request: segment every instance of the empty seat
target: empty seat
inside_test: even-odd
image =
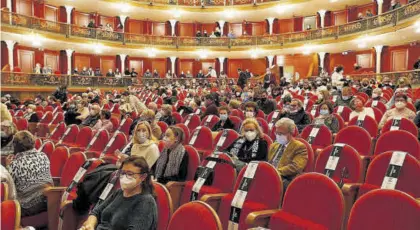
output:
[[[352,209],[350,215],[347,230],[369,230],[373,229],[390,230],[418,230],[420,226],[420,203],[412,197],[401,191],[389,190],[376,190],[368,193],[357,200]]]
[[[63,167],[67,160],[70,156],[70,152],[68,148],[64,146],[62,146],[55,148],[55,149],[51,155],[50,158],[50,171],[52,176],[55,177],[60,177]]]
[[[29,125],[27,120],[23,118],[18,118],[16,124],[17,129],[20,131],[24,130],[28,130]]]
[[[55,146],[53,142],[51,141],[45,141],[42,146],[41,146],[39,150],[44,153],[49,157],[47,158],[50,158],[55,148]]]
[[[169,192],[165,186],[159,183],[155,182],[154,183],[154,187],[157,198],[156,201],[158,212],[158,217],[157,230],[166,230],[173,212],[172,200]]]
[[[385,123],[383,127],[382,126],[381,134],[383,134],[389,131],[398,130],[404,130],[414,135],[414,136],[418,136],[418,131],[417,127],[414,123],[414,122],[406,118],[396,118],[389,120]]]
[[[244,113],[240,110],[236,109],[232,109],[230,113],[231,116],[235,116],[240,118],[242,120],[246,119],[245,118]]]
[[[93,134],[93,130],[89,127],[85,127],[81,128],[74,140],[70,139],[70,138],[65,141],[63,139],[63,142],[61,144],[65,145],[69,147],[73,147],[84,148],[88,145],[92,138]]]
[[[213,149],[217,151],[223,151],[233,143],[240,135],[234,130],[229,129],[225,129],[225,130],[219,132],[214,140],[213,145]]]
[[[195,201],[186,204],[181,207],[176,211],[172,217],[167,230],[198,230],[196,229],[205,230],[221,230],[223,229],[219,218],[214,210],[210,206],[203,202],[199,201]]]
[[[264,118],[257,117],[256,120],[257,120],[259,124],[262,129],[262,130],[265,134],[269,134],[270,133],[269,130],[269,126],[267,122]]]
[[[12,230],[21,229],[20,218],[21,220],[20,212],[21,214],[20,206],[19,202],[16,200],[9,200],[1,202],[1,229],[4,230]]]
[[[378,132],[378,124],[375,119],[369,116],[359,116],[353,118],[349,121],[348,125],[353,126],[358,126],[363,128],[367,131],[368,131],[371,136],[375,138],[377,136]]]
[[[354,148],[348,145],[340,143],[336,143],[338,144],[331,145],[323,149],[318,156],[316,161],[315,168],[315,172],[321,173],[326,175],[331,178],[337,183],[341,182],[344,183],[362,183],[364,174],[363,176],[364,171],[362,159]]]
[[[314,168],[315,160],[315,155],[313,150],[310,144],[305,140],[301,138],[296,138],[296,139],[304,144],[307,150],[308,156],[307,164],[303,172],[312,172]]]
[[[345,106],[338,106],[334,108],[334,113],[335,113],[341,116],[345,122],[348,122],[349,120],[350,114],[352,111],[349,107]]]
[[[85,152],[89,159],[94,157],[96,158],[100,157],[101,154],[106,155],[112,154],[117,150],[121,150],[127,143],[127,139],[125,134],[121,132],[117,131],[110,140],[105,142],[101,141],[97,142],[97,147],[93,147],[93,146],[87,151]],[[103,145],[100,143],[104,143]],[[90,156],[94,155],[91,157]]]
[[[52,130],[51,134],[48,139],[55,142],[58,142],[66,131],[66,126],[64,122],[63,122],[59,124]]]
[[[296,177],[290,184],[285,194],[281,210],[276,211],[272,210],[265,212],[271,214],[268,226],[271,230],[296,229],[309,229],[313,230],[328,229],[341,229],[344,213],[344,202],[342,193],[334,181],[324,175],[317,173],[308,173]],[[249,214],[247,222],[253,225],[260,217],[259,212]]]
[[[220,118],[215,115],[209,115],[205,117],[204,117],[202,121],[201,122],[200,126],[205,126],[211,129],[212,129],[217,122],[219,122]]]
[[[113,127],[112,131],[114,132],[118,129],[120,125],[120,121],[119,119],[115,117],[111,117],[110,120],[113,125]]]
[[[76,125],[72,125],[68,127],[67,128],[66,130],[60,139],[60,142],[59,140],[58,144],[67,143],[74,143],[79,133],[79,127]]]
[[[191,132],[200,125],[201,121],[199,116],[195,114],[190,114],[184,118],[182,122],[182,123],[186,125]]]
[[[302,138],[306,140],[311,145],[314,152],[315,154],[318,149],[326,148],[325,147],[329,146],[332,142],[332,134],[330,130],[325,125],[319,126],[311,125],[309,125],[303,129],[301,135]]]
[[[382,113],[385,113],[387,111],[387,107],[386,106],[383,102],[376,100],[374,101],[370,100],[365,104],[365,108],[366,107],[378,108]]]
[[[179,205],[182,205],[189,202],[189,201],[200,200],[201,197],[207,194],[226,193],[231,193],[235,182],[236,173],[231,159],[225,154],[218,154],[216,155],[211,155],[210,157],[203,160],[200,167],[203,170],[211,170],[212,175],[206,176],[206,183],[200,185],[199,181],[198,181],[201,175],[196,174],[196,178],[191,181],[187,181],[183,190],[183,193]],[[218,158],[219,159],[225,162],[217,162]]]
[[[213,148],[213,139],[211,130],[207,127],[202,126],[198,126],[192,133],[192,134],[190,138],[189,145],[191,145],[199,151],[211,151]]]
[[[406,131],[400,130],[393,130],[395,131],[390,131],[383,134],[379,137],[377,141],[376,146],[374,153],[375,156],[384,152],[389,151],[402,151],[407,152],[416,158],[420,160],[420,144],[417,138],[410,133]]]
[[[109,135],[107,130],[99,130],[101,131],[97,131],[97,132],[85,147],[83,146],[69,148],[71,152],[80,151],[86,151],[101,152],[106,146],[109,140]]]
[[[129,136],[129,133],[130,127],[133,122],[134,121],[130,118],[125,118],[127,119],[122,120],[120,124],[120,127],[118,129],[119,131],[124,133],[127,136]]]
[[[338,132],[335,138],[334,143],[342,143],[346,144],[355,148],[358,153],[363,156],[367,156],[371,155],[372,149],[372,139],[370,134],[364,129],[360,127],[356,126],[348,126]]]
[[[177,123],[175,124],[182,123],[182,119],[183,120],[181,115],[179,113],[175,112],[173,112],[172,115],[174,118],[176,122]]]
[[[168,127],[167,123],[166,123],[162,121],[158,121],[156,124],[159,126],[162,132],[162,134],[164,134],[168,128]]]
[[[249,213],[263,210],[276,209],[280,206],[280,202],[282,197],[282,189],[283,187],[281,179],[277,171],[273,166],[266,162],[257,162],[253,161],[241,170],[237,179],[233,192],[229,194],[209,195],[202,198],[202,201],[212,200],[216,200],[220,202],[217,212],[218,213],[222,223],[223,229],[228,229],[228,225],[237,225],[230,221],[230,217],[235,217],[234,222],[238,224],[238,229],[242,230],[247,228],[245,222],[246,218]],[[236,193],[245,190],[247,190],[246,196],[242,199],[239,199],[244,202],[232,203]],[[234,204],[236,208],[232,207]]]
[[[237,131],[239,131],[242,121],[243,120],[239,117],[231,115],[230,117],[229,115],[229,118],[232,122],[234,125],[234,129]]]

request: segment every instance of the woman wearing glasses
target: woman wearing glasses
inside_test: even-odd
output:
[[[139,157],[131,156],[122,163],[120,170],[120,181],[121,189],[117,191],[109,197],[102,203],[95,207],[86,221],[81,228],[83,230],[127,229],[138,230],[152,230],[156,229],[157,223],[157,206],[155,200],[154,188],[151,180],[151,176],[147,162],[143,157]]]

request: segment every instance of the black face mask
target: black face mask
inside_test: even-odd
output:
[[[368,84],[363,83],[365,84],[361,84],[365,87],[369,86],[368,85]]]
[[[1,139],[1,147],[5,146],[10,143],[10,142],[13,138],[13,136],[11,135],[7,137],[6,136],[2,136]]]

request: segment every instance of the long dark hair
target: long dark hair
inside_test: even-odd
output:
[[[142,182],[141,187],[142,185],[142,190],[141,194],[150,194],[155,197],[157,197],[156,196],[153,183],[151,179],[151,172],[147,162],[144,157],[135,156],[131,156],[127,158],[122,162],[120,169],[126,164],[132,164],[136,167],[140,168],[141,169],[140,173],[143,174],[147,174],[146,179]]]

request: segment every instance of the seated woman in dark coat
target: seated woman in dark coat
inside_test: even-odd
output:
[[[225,129],[234,129],[234,127],[235,127],[233,123],[229,118],[229,109],[227,106],[223,106],[219,108],[219,114],[220,120],[213,126],[212,131],[219,131]]]
[[[182,143],[183,143],[185,136],[182,129],[175,126],[170,126],[166,131],[164,135],[163,139],[165,146],[158,159],[156,163],[155,177],[159,183],[165,184],[170,181],[185,181],[188,171],[188,160],[189,162],[188,154],[185,149]]]
[[[307,125],[311,124],[311,120],[308,114],[304,110],[302,101],[293,98],[290,104],[290,111],[285,111],[281,114],[280,118],[286,117],[292,119],[295,123],[300,133]]]
[[[166,105],[162,105],[161,110],[161,118],[158,120],[164,122],[169,126],[173,125],[177,122],[176,121],[172,115],[172,106],[168,104],[164,104]]]
[[[40,118],[37,115],[37,114],[35,110],[36,110],[36,106],[32,104],[29,104],[27,107],[26,113],[25,113],[24,117],[28,122],[32,122],[36,123],[39,122]]]
[[[246,163],[253,161],[267,161],[268,147],[267,141],[263,137],[263,133],[257,121],[253,118],[248,118],[243,122],[241,130],[241,136],[230,145],[225,151],[230,155],[238,158],[241,162]]]

